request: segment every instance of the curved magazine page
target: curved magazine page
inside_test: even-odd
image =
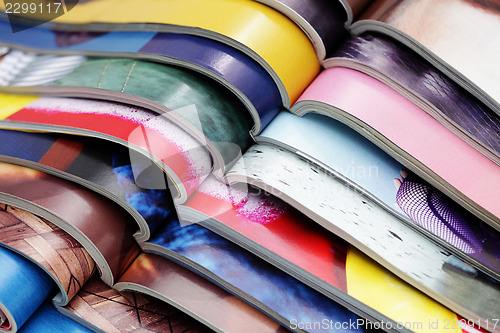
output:
[[[185,332],[201,333],[211,331],[194,319],[172,306],[156,298],[141,293],[130,291],[119,292],[104,284],[95,274],[82,288],[78,294],[72,299],[69,305],[63,308],[57,308],[60,312],[83,325],[87,326],[94,331],[111,332],[115,333],[141,330],[166,333]]]
[[[96,331],[91,330],[62,314],[58,312],[54,306],[47,300],[28,320],[19,331],[21,333],[51,333],[58,330],[67,333],[90,333]]]
[[[0,319],[0,331],[9,332],[17,332],[28,319],[43,303],[46,299],[54,294],[56,287],[54,282],[49,275],[34,263],[20,255],[0,246],[0,260],[2,264],[2,268],[0,271]]]
[[[65,306],[70,298],[71,302],[65,307],[68,311],[58,308],[62,312],[69,315],[74,319],[94,330],[97,326],[105,332],[122,331],[130,331],[133,327],[151,329],[156,328],[156,331],[166,332],[171,329],[190,328],[195,328],[200,325],[185,315],[156,299],[149,297],[127,292],[120,294],[109,287],[96,274],[88,281],[94,270],[95,264],[87,252],[80,246],[76,240],[54,225],[27,212],[8,206],[3,205],[4,209],[0,216],[0,224],[3,231],[0,235],[0,241],[36,262],[49,273],[59,286],[60,290],[65,297],[54,298],[55,303],[60,306]],[[117,322],[114,318],[121,318]],[[135,310],[137,314],[130,310]],[[56,318],[57,322],[61,320]]]
[[[21,59],[26,66],[3,74],[7,91],[30,93],[35,91],[57,96],[94,98],[126,103],[146,108],[158,112],[179,125],[208,147],[211,152],[217,174],[224,174],[226,166],[230,166],[249,145],[252,140],[250,132],[253,125],[250,115],[240,101],[225,88],[211,80],[194,72],[172,66],[123,58],[90,58],[71,56],[66,57],[50,56],[35,56],[17,51],[11,51],[0,63],[7,68],[12,68],[12,63]]]
[[[500,72],[497,68],[497,56],[500,52],[500,40],[497,35],[491,32],[500,30],[500,7],[496,1],[464,0],[445,0],[437,2],[432,0],[377,0],[370,7],[352,27],[352,31],[357,34],[366,31],[381,31],[403,42],[424,56],[435,66],[452,77],[459,83],[477,95],[498,114],[500,114],[500,89],[498,83],[500,79]]]
[[[398,42],[379,34],[364,33],[360,36],[347,39],[336,51],[331,58],[324,62],[324,67],[348,67],[368,74],[390,86],[415,103],[441,123],[496,163],[500,164],[500,117],[477,98],[440,72],[412,50]]]
[[[142,159],[135,151],[146,156],[163,169],[174,185],[177,192],[176,200],[183,203],[212,170],[212,161],[208,152],[202,144],[194,139],[179,127],[165,118],[143,109],[114,103],[77,99],[61,98],[44,98],[7,95],[1,95],[0,104],[0,117],[6,120],[1,122],[1,127],[5,128],[24,129],[94,136],[102,138],[128,146],[131,158]],[[140,178],[141,170],[136,170],[138,174],[136,178]]]
[[[141,205],[137,203],[141,197],[147,196],[149,192],[166,191],[168,187],[163,171],[144,156],[128,150],[124,147],[110,142],[93,138],[53,134],[0,130],[0,141],[4,143],[0,148],[0,161],[39,170],[82,185],[110,199],[140,217],[142,228],[134,236],[137,241],[149,239],[149,229],[146,222],[151,216],[151,205],[162,207],[162,202],[153,201]]]
[[[415,299],[415,304],[418,309],[406,314],[408,321],[398,323],[399,325],[416,332],[421,331],[425,332],[445,330],[447,331],[451,329],[456,331],[465,333],[474,332],[485,332],[497,330],[497,322],[495,318],[494,323],[488,321],[481,326],[481,323],[468,320],[451,312],[446,308],[437,302],[427,303],[431,300],[423,295],[420,291],[412,286],[401,282],[399,278],[381,267],[354,248],[350,246],[346,263],[346,270],[351,273],[346,276],[350,294],[364,300],[368,306],[375,304],[385,309],[387,302],[399,302],[404,303],[409,299]],[[395,308],[395,313],[399,314],[406,309],[402,308]],[[391,299],[383,295],[391,295]],[[368,277],[370,283],[365,283]]]
[[[185,222],[189,222],[190,218],[205,219],[202,225],[228,238],[324,294],[376,323],[385,322],[384,329],[395,328],[398,323],[425,323],[429,321],[444,323],[457,320],[457,316],[439,304],[399,279],[330,233],[285,203],[267,193],[260,192],[255,188],[248,193],[221,183],[214,179],[208,178],[186,204],[178,209]],[[427,331],[428,327],[416,324],[411,327],[398,327],[400,330],[404,328],[419,332]],[[166,238],[176,239],[177,233]],[[371,292],[359,292],[365,288]],[[375,280],[372,276],[380,277]]]
[[[120,169],[130,167],[130,161],[127,166],[112,151],[116,149],[124,156],[130,159],[129,154],[123,146],[116,146],[106,141],[76,136],[72,137],[62,135],[4,130],[0,129],[0,141],[4,143],[0,148],[0,161],[19,165],[49,173],[70,180],[97,192],[123,207],[138,223],[140,227],[138,232],[134,235],[137,240],[149,238],[149,230],[143,216],[128,203],[124,195],[123,186],[133,186],[137,192],[146,191],[138,187],[135,183],[121,184],[116,179],[120,179]],[[145,183],[144,179],[149,172],[151,162],[142,155],[130,152],[134,159],[134,167],[144,172],[137,172],[137,183]],[[162,178],[156,177],[152,181],[158,181],[158,185],[167,188],[166,181]],[[153,169],[148,177],[162,173]],[[70,174],[58,172],[55,170],[66,171]]]
[[[351,310],[364,315],[363,310],[355,309],[345,304],[339,304],[305,285],[287,274],[263,261],[244,249],[202,227],[195,224],[181,227],[178,221],[173,219],[158,226],[155,233],[149,242],[142,244],[145,251],[169,257],[204,276],[266,313],[291,329],[296,330],[300,323],[318,323],[325,319],[329,321],[342,323],[347,322],[356,322],[362,319],[350,311]],[[324,330],[335,331],[335,327],[326,326]],[[354,330],[362,332],[362,326],[358,325]]]
[[[36,135],[35,134],[31,134],[27,133],[28,134],[22,133],[18,134],[24,137],[24,136],[28,136],[33,135],[40,137],[40,134]],[[20,141],[30,141],[26,139],[26,137],[22,140],[17,140]],[[123,178],[121,178],[120,183],[121,183],[126,180]],[[32,152],[34,154],[36,154],[34,149]],[[325,271],[329,270],[326,267],[325,266]],[[126,188],[129,188],[129,186],[126,186]],[[288,304],[289,304],[289,302],[285,302]],[[169,234],[170,234],[170,232],[166,233]],[[164,221],[163,223],[165,223]],[[168,193],[167,194],[168,196]],[[199,239],[198,240],[199,242]]]
[[[47,272],[57,284],[59,288],[59,294],[52,300],[59,305],[66,305],[71,298],[75,295],[91,276],[95,269],[95,263],[88,253],[75,239],[53,224],[26,211],[21,210],[11,206],[0,204],[0,223],[1,227],[0,242],[5,246],[25,256],[35,262]]]
[[[351,69],[337,67],[324,70],[303,94],[301,105],[297,104],[292,111],[298,115],[313,112],[321,113],[339,120],[365,136],[396,159],[437,188],[496,229],[500,231],[500,191],[500,167],[474,149],[426,113],[391,88],[367,75]]]
[[[500,250],[497,245],[500,240],[499,233],[459,206],[420,178],[407,171],[407,169],[365,138],[344,124],[323,115],[311,113],[298,117],[288,112],[281,112],[257,139],[258,142],[273,144],[286,149],[304,158],[351,183],[387,209],[391,210],[400,216],[400,221],[415,229],[471,264],[500,280]]]
[[[495,318],[495,312],[500,305],[494,305],[500,296],[499,284],[490,281],[483,276],[472,278],[443,270],[443,266],[450,255],[428,240],[401,223],[398,218],[381,207],[366,195],[342,180],[326,173],[320,168],[294,154],[270,145],[258,145],[248,150],[242,161],[238,162],[228,175],[230,181],[249,182],[279,197],[301,211],[328,230],[340,236],[403,279],[460,315],[471,320],[477,321],[483,325]]]
[[[21,208],[43,217],[50,215],[49,220],[78,240],[90,254],[96,262],[103,280],[109,285],[113,285],[113,281],[125,270],[138,253],[139,249],[133,237],[138,227],[136,222],[120,207],[103,197],[89,190],[82,187],[39,171],[0,162],[1,177],[0,188],[2,202]]]
[[[170,208],[167,206],[163,208],[159,206],[158,206],[154,209],[157,211],[156,218],[159,218],[168,214],[169,213],[165,211]],[[20,237],[24,238],[24,242],[28,242],[31,240],[25,236],[30,236],[26,234],[24,235],[16,234],[18,238]],[[150,194],[145,194],[146,196],[153,197],[157,197],[160,195],[157,193],[148,193]],[[100,318],[87,318],[92,324],[93,320],[97,320]],[[48,236],[44,234],[39,234],[34,238],[39,238],[43,236]],[[15,223],[15,227],[17,230],[20,226],[19,223]],[[163,191],[167,193],[163,194],[168,196],[170,194],[166,191]],[[128,272],[132,268],[127,268],[126,272]],[[88,286],[84,285],[84,290],[86,290]],[[136,274],[142,274],[142,272],[136,272]],[[41,226],[38,226],[38,229],[41,229]],[[45,228],[45,229],[50,228],[50,226],[46,227]],[[81,309],[81,311],[85,311],[85,307],[84,309]],[[83,285],[83,282],[80,284],[78,285]],[[59,302],[62,303],[64,306],[64,302]],[[126,187],[129,189],[130,191],[130,187]],[[172,206],[171,202],[169,206]],[[170,207],[171,210],[174,207]],[[5,227],[10,227],[6,225],[5,225]],[[52,241],[56,241],[53,238]],[[20,245],[22,244],[18,244],[16,245]],[[138,200],[135,201],[139,201],[139,198]],[[127,274],[128,273],[125,273],[123,274]],[[143,196],[142,196],[140,197],[145,197]],[[165,223],[165,221],[162,222]],[[40,221],[39,224],[41,224]],[[73,242],[75,242],[74,239]],[[147,273],[148,272],[144,273],[147,274]]]
[[[311,41],[316,51],[317,57],[321,61],[333,50],[346,35],[346,31],[344,25],[347,19],[347,15],[346,10],[339,1],[321,0],[256,0],[280,12],[298,25]]]
[[[292,278],[278,269],[256,258],[250,253],[204,228],[197,225],[182,226],[173,210],[175,204],[164,199],[164,209],[170,213],[165,216],[157,215],[156,220],[150,219],[151,239],[145,243],[141,243],[141,247],[148,252],[154,252],[170,258],[206,277],[247,301],[277,319],[285,325],[290,326],[294,319],[300,322],[321,322],[325,317],[342,322],[357,318],[349,311]],[[163,196],[168,196],[168,192],[164,192]],[[148,202],[148,197],[143,199]]]
[[[219,40],[252,55],[262,65],[274,70],[283,83],[292,103],[296,100],[302,91],[321,69],[311,42],[295,23],[275,10],[257,2],[245,0],[215,0],[208,2],[201,0],[191,0],[143,1],[139,3],[131,0],[106,0],[102,1],[88,1],[78,4],[69,11],[47,24],[60,30],[127,30],[134,29],[134,22],[144,29],[166,32],[177,32],[198,35]],[[3,2],[0,8],[5,9]],[[153,25],[143,25],[149,22]]]
[[[219,332],[274,332],[283,330],[277,324],[264,315],[260,313],[249,305],[197,275],[182,267],[156,255],[150,254],[141,254],[121,278],[115,286],[118,291],[133,290],[152,295],[169,303],[173,304],[209,327]]]
[[[249,56],[235,48],[207,38],[179,33],[160,33],[145,31],[77,32],[45,29],[38,27],[30,27],[22,31],[12,32],[11,26],[6,22],[0,21],[0,44],[26,51],[43,53],[44,52],[66,55],[76,54],[81,55],[109,57],[125,57],[166,63],[194,70],[207,76],[219,82],[236,94],[251,112],[256,123],[251,133],[256,135],[266,126],[283,106],[289,107],[290,103],[286,92],[280,93],[279,83],[274,81],[272,74],[267,72],[265,68]]]
[[[119,165],[115,169],[119,176],[107,177],[104,166],[97,167],[94,162],[92,167],[86,163],[91,155],[95,159],[106,160],[106,150],[101,143],[101,152],[96,156],[88,150],[73,162],[73,164],[59,170],[86,177],[86,181],[99,183],[110,191],[117,187],[122,197],[127,198],[133,208],[142,213],[153,232],[151,241],[158,245],[168,246],[165,242],[158,242],[158,237],[174,237],[176,243],[185,243],[182,250],[188,255],[194,255],[198,258],[196,263],[182,261],[189,266],[195,266],[200,263],[212,270],[212,275],[216,274],[221,285],[232,285],[233,292],[239,294],[246,292],[254,300],[247,300],[254,304],[261,302],[264,306],[270,308],[266,312],[274,311],[279,314],[288,314],[287,320],[283,319],[282,322],[287,323],[294,318],[303,321],[307,320],[299,315],[303,311],[308,312],[310,317],[314,311],[320,314],[315,317],[314,321],[320,321],[326,307],[335,308],[328,300],[324,306],[313,305],[312,303],[321,304],[321,297],[314,292],[305,293],[307,297],[287,295],[291,290],[296,289],[300,290],[300,284],[294,285],[293,280],[277,270],[265,265],[258,265],[256,271],[250,268],[242,269],[245,265],[241,258],[251,256],[231,244],[221,247],[221,240],[208,243],[206,247],[200,247],[200,242],[204,239],[201,227],[182,228],[175,216],[174,205],[171,201],[169,192],[165,189],[153,189],[146,191],[138,191],[134,181],[131,165],[126,163],[129,156],[126,151],[115,149],[112,155],[113,161]],[[55,140],[55,138],[46,134],[24,133],[10,132],[11,136],[3,135],[5,146],[9,146],[13,151],[23,151],[23,156],[46,163],[45,155],[51,155],[50,151],[40,158],[44,151],[39,149],[51,144],[54,140],[59,144],[62,139]],[[214,261],[204,262],[202,258],[217,257],[219,262],[224,262],[227,266],[229,261],[234,261],[232,267],[240,267],[241,272],[236,275],[245,276],[250,282],[241,283],[241,279],[235,278],[235,269],[230,271],[224,270],[213,270]],[[65,159],[53,156],[52,161],[53,167],[59,167]],[[152,247],[147,243],[142,244],[143,248],[161,252],[165,254],[165,250],[158,247]],[[196,235],[196,240],[193,245],[188,238],[181,238],[181,235],[187,236],[191,232]],[[268,281],[266,287],[261,283],[255,283],[259,290],[253,289],[251,281]],[[95,172],[80,170],[97,169],[101,170],[99,177],[95,177]],[[179,259],[178,255],[167,250],[166,255]],[[73,144],[79,143],[77,139],[72,139]],[[33,140],[38,140],[37,146],[33,144]],[[199,267],[197,271],[207,271]],[[88,145],[90,150],[96,146]],[[16,163],[24,163],[16,159]],[[345,312],[338,310],[341,315]],[[313,303],[310,299],[317,299]],[[70,137],[65,139],[70,142]],[[332,314],[328,312],[330,319]],[[344,318],[340,316],[339,320]]]

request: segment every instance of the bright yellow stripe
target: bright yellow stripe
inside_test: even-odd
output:
[[[347,258],[346,267],[347,284],[348,294],[359,300],[365,304],[399,323],[408,323],[410,330],[417,332],[463,332],[459,329],[451,330],[451,324],[455,324],[457,316],[446,308],[403,281],[354,248],[350,248]]]
[[[203,28],[229,37],[247,46],[259,55],[271,66],[281,79],[289,95],[292,102],[296,100],[302,91],[314,78],[318,74],[320,67],[313,45],[301,29],[285,16],[266,6],[256,2],[248,0],[148,0],[141,1],[131,0],[100,0],[77,4],[71,11],[54,20],[55,22],[64,23],[86,24],[94,22],[121,23],[158,23]]]
[[[40,97],[30,96],[16,95],[0,94],[0,119],[6,119],[10,116],[23,108]]]

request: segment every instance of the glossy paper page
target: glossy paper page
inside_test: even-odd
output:
[[[19,331],[21,333],[52,333],[56,331],[59,331],[67,333],[91,333],[92,331],[84,326],[58,312],[54,306],[47,300],[30,318]]]
[[[292,103],[297,99],[301,92],[319,71],[320,67],[313,46],[305,34],[290,20],[276,11],[264,5],[248,0],[215,0],[208,2],[201,0],[170,0],[166,1],[150,0],[146,2],[107,0],[103,1],[88,1],[77,5],[71,10],[53,21],[58,24],[80,24],[84,25],[103,22],[117,24],[120,28],[125,23],[150,23],[169,24],[187,27],[195,27],[204,29],[232,38],[231,45],[243,44],[265,60],[277,74],[283,83],[290,97]],[[179,27],[162,26],[162,29],[178,29]],[[210,37],[216,37],[215,33],[209,33]],[[191,32],[197,34],[201,32]]]
[[[497,203],[500,199],[500,167],[467,144],[422,110],[386,85],[366,75],[351,69],[337,67],[328,69],[322,72],[301,97],[302,101],[312,100],[321,102],[335,107],[354,117],[354,122],[359,124],[364,123],[370,126],[370,130],[381,134],[386,138],[382,142],[378,139],[376,144],[384,148],[389,144],[392,156],[396,158],[402,158],[412,163],[415,159],[420,165],[410,168],[422,177],[424,172],[430,174],[432,179],[426,179],[434,186],[476,213],[488,217],[491,225],[498,229],[500,214],[500,207]],[[330,109],[315,105],[310,111],[324,109],[325,114],[332,114]],[[409,154],[402,157],[402,152]],[[360,95],[364,96],[361,100]]]
[[[218,281],[224,281],[238,289],[248,297],[252,298],[259,302],[258,308],[264,306],[264,311],[270,310],[278,314],[287,326],[295,320],[299,322],[320,322],[324,318],[338,322],[356,321],[358,317],[343,306],[303,284],[282,271],[231,242],[204,228],[195,224],[182,227],[178,221],[172,219],[152,227],[155,231],[150,241],[157,246],[144,245],[148,251],[161,251],[162,247],[185,257],[184,261],[196,263],[216,276]],[[335,331],[334,326],[326,331]]]
[[[287,112],[281,112],[257,140],[262,141],[269,139],[275,140],[301,152],[311,157],[359,185],[374,195],[391,208],[394,206],[396,189],[393,185],[394,179],[400,177],[400,173],[405,167],[389,156],[379,148],[355,131],[335,120],[322,115],[310,113],[300,117]]]
[[[209,328],[205,327],[193,318],[168,304],[158,299],[141,293],[126,291],[119,292],[111,288],[102,282],[95,274],[83,287],[80,291],[62,311],[65,314],[69,314],[82,321],[86,321],[93,326],[106,332],[112,332],[149,331],[171,333],[190,331],[194,333],[211,332]]]
[[[149,238],[149,230],[146,225],[146,217],[133,207],[131,203],[135,197],[140,197],[144,193],[155,189],[168,190],[169,185],[163,171],[145,156],[132,150],[127,150],[124,146],[104,140],[77,136],[4,130],[0,130],[0,138],[4,144],[0,149],[0,161],[25,166],[55,175],[64,178],[95,191],[113,201],[124,208],[138,220],[144,226],[134,236],[139,241]],[[127,176],[131,173],[131,177]]]
[[[76,138],[72,140],[66,136],[64,141],[53,135],[37,133],[22,133],[7,131],[0,131],[0,136],[9,148],[3,149],[13,155],[28,158],[79,176],[90,182],[96,182],[110,191],[116,190],[135,209],[140,213],[148,223],[152,233],[150,242],[181,255],[215,274],[219,278],[252,297],[268,308],[289,320],[296,319],[302,321],[320,321],[323,315],[341,321],[351,318],[353,314],[273,267],[252,256],[244,250],[203,228],[198,226],[182,227],[175,214],[174,205],[166,188],[158,188],[139,191],[137,187],[127,151],[121,147],[112,147],[101,144],[99,153],[88,151],[96,145],[91,145],[89,139],[84,140]],[[56,155],[51,153],[56,147],[59,152],[64,142],[67,146],[83,146],[87,142],[86,149],[82,149],[80,155],[73,160],[68,160],[61,155]],[[114,173],[99,180],[91,170],[97,165],[95,159],[102,162],[113,159]],[[330,262],[324,262],[320,267],[326,275],[330,276]],[[105,173],[101,165],[101,177]],[[146,249],[150,249],[147,244],[142,244]],[[310,263],[311,267],[319,262]],[[152,249],[158,252],[158,247]],[[307,317],[301,313],[308,313]],[[63,162],[69,162],[65,166]],[[245,275],[245,279],[239,278]],[[171,255],[167,250],[167,255]]]
[[[310,113],[300,117],[282,111],[257,140],[268,141],[286,145],[292,151],[311,159],[311,161],[327,168],[329,172],[339,174],[359,188],[360,191],[366,191],[382,202],[388,208],[400,214],[409,216],[417,224],[440,238],[462,256],[466,254],[500,275],[500,251],[497,247],[500,237],[498,231],[490,227],[458,205],[421,179],[409,172],[406,168],[354,130],[335,120],[323,115]]]
[[[79,130],[86,130],[104,137],[113,141],[117,141],[123,145],[130,145],[133,150],[137,149],[162,167],[173,182],[179,192],[178,198],[182,201],[186,199],[212,170],[212,161],[208,151],[182,129],[165,118],[144,109],[114,103],[60,98],[44,98],[9,95],[2,95],[0,116],[7,121],[1,125],[5,128],[31,128],[37,124],[48,125],[43,128],[48,131],[79,134]]]
[[[339,66],[351,67],[373,76],[397,90],[424,110],[445,126],[495,162],[500,165],[500,118],[494,111],[469,92],[460,86],[411,49],[381,34],[367,34],[347,39],[334,53],[332,58],[325,64],[326,67]]]
[[[36,170],[10,164],[0,163],[0,191],[10,196],[17,197],[25,201],[26,208],[35,209],[28,202],[34,203],[43,209],[56,215],[66,222],[58,226],[80,241],[93,257],[98,265],[104,281],[111,285],[116,278],[120,275],[137,255],[139,249],[133,235],[137,229],[137,225],[123,209],[105,198],[87,189],[69,182]]]
[[[154,111],[181,126],[210,148],[217,168],[223,170],[225,165],[229,165],[237,157],[240,150],[244,151],[252,141],[250,133],[254,123],[250,114],[238,98],[223,86],[193,71],[174,66],[123,58],[88,58],[80,56],[57,57],[48,55],[34,57],[27,53],[12,51],[0,63],[5,70],[4,74],[6,90],[21,93],[37,91],[50,95],[102,99],[142,106]],[[28,65],[14,70],[12,64],[21,59]]]
[[[64,305],[73,297],[92,275],[95,269],[95,263],[86,250],[71,236],[50,222],[26,211],[8,205],[0,204],[0,223],[1,227],[0,242],[9,247],[18,251],[47,270],[59,284],[61,295],[53,300],[59,305]]]
[[[0,309],[6,316],[6,320],[0,325],[0,329],[9,332],[17,331],[41,305],[44,301],[55,293],[55,284],[46,272],[29,260],[3,247],[0,247],[0,259],[3,269],[0,270]]]
[[[274,81],[272,75],[254,59],[235,48],[214,40],[193,35],[173,33],[161,33],[142,31],[114,31],[105,33],[101,32],[76,32],[46,29],[38,27],[34,27],[14,33],[8,23],[0,21],[0,43],[7,45],[61,54],[68,54],[76,52],[80,54],[95,53],[106,53],[109,57],[113,54],[120,56],[124,55],[135,58],[145,58],[149,57],[167,63],[174,63],[179,66],[207,72],[213,78],[233,86],[233,89],[238,89],[256,109],[263,127],[267,125],[283,105],[289,106],[288,96],[281,96],[278,83]]]
[[[472,280],[465,276],[446,271],[443,266],[449,259],[449,254],[426,238],[401,223],[399,219],[362,192],[357,190],[337,177],[327,174],[319,167],[312,164],[300,157],[283,149],[269,145],[258,145],[251,148],[229,173],[232,181],[249,182],[274,194],[304,213],[322,226],[358,248],[406,281],[459,314],[472,320],[479,320],[483,325],[496,316],[496,299],[500,296],[497,284],[479,276]],[[481,295],[479,303],[470,304],[466,301],[476,295]]]
[[[129,289],[136,289],[136,285],[141,286],[153,293],[159,295],[163,298],[167,298],[169,302],[183,309],[208,326],[221,331],[253,332],[260,331],[271,332],[280,330],[279,326],[269,318],[249,305],[203,278],[193,273],[185,268],[166,259],[153,254],[141,254],[122,277],[117,288],[118,290]]]
[[[54,305],[50,304],[50,301],[46,301],[28,320],[19,331],[21,333],[52,333],[56,331],[59,331],[67,333],[91,333],[92,331],[73,320],[63,315],[57,311]]]
[[[275,9],[283,14],[293,21],[306,33],[313,44],[319,60],[323,60],[338,44],[346,34],[344,27],[347,17],[346,9],[342,5],[340,1],[318,0],[257,0]]]
[[[429,327],[423,325],[429,321],[438,322],[441,328],[447,323],[459,318],[437,302],[426,296],[335,236],[327,232],[316,223],[280,200],[255,188],[246,193],[239,188],[231,188],[209,177],[188,202],[186,206],[210,217],[203,225],[231,239],[239,242],[256,253],[289,272],[300,275],[309,282],[315,285],[332,297],[339,297],[341,301],[369,312],[375,318],[391,319],[397,323],[409,322],[422,323],[421,327],[417,324],[412,327],[413,331],[425,332]],[[182,229],[167,238],[179,248],[185,248],[186,241],[180,237]],[[189,237],[189,229],[196,226],[191,224],[183,237]],[[227,228],[233,229],[232,234]],[[201,239],[198,234],[195,239]],[[178,237],[180,242],[174,242]],[[372,308],[367,311],[366,306]]]
[[[498,113],[498,104],[500,100],[500,89],[497,83],[500,79],[500,72],[497,65],[497,56],[500,52],[500,40],[498,35],[493,32],[500,30],[500,7],[496,1],[462,0],[445,0],[441,1],[425,0],[393,0],[389,1],[376,1],[359,20],[368,19],[379,21],[399,30],[433,53],[435,59],[442,60],[467,79],[471,81],[493,98]],[[364,28],[360,22],[360,29]]]

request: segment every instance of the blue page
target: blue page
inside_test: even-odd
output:
[[[325,116],[313,113],[309,113],[301,117],[296,116],[288,112],[281,112],[259,136],[270,138],[284,143],[310,156],[343,175],[375,196],[388,206],[400,211],[395,204],[397,190],[394,184],[394,179],[400,177],[400,171],[406,168],[365,138],[347,126],[335,120]]]
[[[68,317],[65,316],[57,311],[50,301],[46,301],[28,320],[19,331],[21,333],[53,333],[57,332],[72,333],[90,333],[92,331]]]
[[[54,295],[56,285],[49,275],[34,263],[20,255],[3,247],[0,247],[0,261],[2,264],[2,269],[0,269],[0,303],[12,315],[13,322],[9,321],[11,326],[16,325],[19,329],[28,319],[41,305],[45,300]]]

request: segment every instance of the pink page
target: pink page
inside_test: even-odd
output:
[[[414,104],[392,89],[372,77],[350,69],[337,67],[328,69],[322,72],[305,91],[299,100],[315,100],[332,105],[347,112],[366,123],[430,169],[452,186],[485,210],[493,214],[496,219],[500,219],[500,167],[470,146]]]

